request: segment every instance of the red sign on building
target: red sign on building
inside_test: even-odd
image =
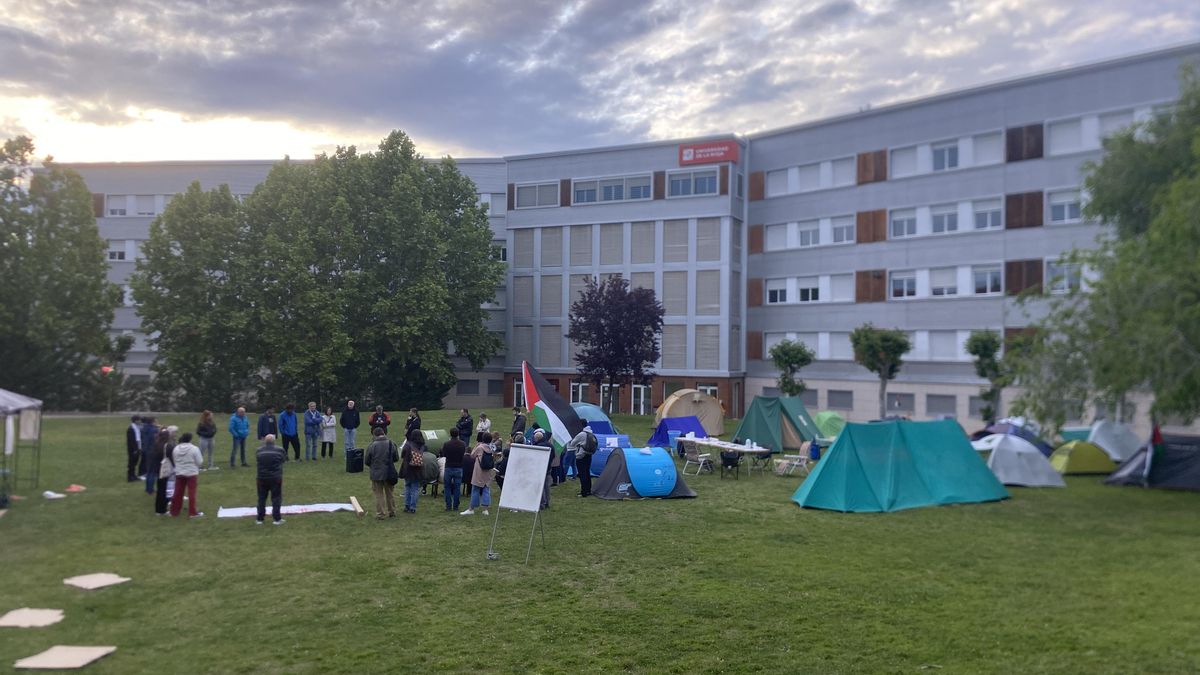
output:
[[[724,162],[738,162],[740,147],[735,140],[723,140],[704,143],[679,145],[679,165],[684,166],[696,164],[702,164]]]

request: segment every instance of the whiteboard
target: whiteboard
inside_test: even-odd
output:
[[[548,448],[542,447],[514,444],[507,449],[507,464],[499,504],[500,508],[507,508],[521,511],[534,512],[539,511],[547,473],[547,467],[550,460]]]

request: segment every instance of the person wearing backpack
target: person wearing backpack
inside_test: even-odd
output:
[[[376,519],[395,518],[394,486],[399,481],[395,465],[401,458],[394,442],[387,438],[383,428],[377,427],[373,430],[374,438],[367,449],[364,462],[369,471],[369,476],[376,504]]]
[[[566,446],[567,451],[574,451],[576,471],[578,475],[580,486],[579,497],[586,497],[591,495],[591,479],[590,468],[592,457],[598,447],[598,441],[590,426],[585,426],[582,431],[573,438]]]
[[[490,487],[495,467],[493,451],[489,443],[490,435],[486,438],[481,432],[476,439],[476,444],[470,456],[473,467],[471,479],[471,501],[468,509],[460,512],[460,515],[468,516],[475,514],[475,508],[482,505],[484,509],[482,515],[489,515],[488,509],[490,505]]]
[[[415,514],[416,510],[420,487],[423,478],[425,445],[424,434],[419,430],[413,430],[409,434],[401,452],[402,464],[401,476],[405,482],[405,512]]]

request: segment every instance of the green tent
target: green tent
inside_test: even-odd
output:
[[[849,423],[793,496],[793,501],[804,507],[850,512],[886,512],[932,505],[993,501],[1008,498],[1007,492],[975,451],[959,425],[951,420],[920,422],[894,420],[874,423]]]
[[[812,441],[821,436],[819,429],[798,397],[774,397],[756,396],[733,435],[734,442],[740,443],[749,439],[761,446],[769,448],[777,452],[801,450],[801,444],[805,441]]]
[[[1074,440],[1065,443],[1055,450],[1049,459],[1054,468],[1061,474],[1110,474],[1116,469],[1117,465],[1103,449],[1085,440]]]
[[[845,426],[846,421],[840,414],[830,411],[823,411],[818,413],[814,417],[814,421],[820,432],[823,438],[831,439],[836,438]]]
[[[1064,443],[1072,441],[1087,441],[1091,432],[1091,426],[1084,427],[1065,427],[1060,430],[1059,434]]]

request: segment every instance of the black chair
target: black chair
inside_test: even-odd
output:
[[[740,479],[740,469],[742,461],[742,453],[734,451],[723,451],[720,453],[721,463],[721,478],[723,479],[727,473],[732,473],[736,479]]]

